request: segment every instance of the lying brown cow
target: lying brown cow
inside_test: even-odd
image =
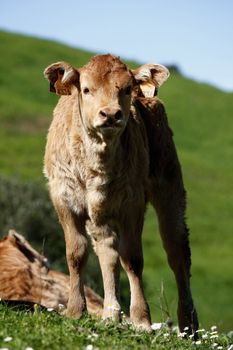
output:
[[[79,70],[62,61],[51,65],[44,72],[50,83],[50,90],[62,96],[54,112],[54,117],[49,131],[45,156],[45,173],[49,181],[49,186],[52,199],[65,233],[67,261],[69,266],[71,287],[67,310],[67,315],[79,318],[86,309],[86,305],[83,287],[83,271],[87,256],[87,233],[91,236],[101,266],[104,288],[104,303],[103,318],[118,319],[120,314],[119,293],[119,259],[128,276],[131,294],[130,316],[133,323],[138,329],[150,330],[151,321],[149,309],[144,296],[142,281],[143,257],[141,237],[147,202],[151,202],[157,212],[163,243],[167,253],[169,263],[175,274],[179,293],[178,316],[180,331],[189,326],[189,332],[195,331],[198,326],[197,315],[193,304],[189,281],[191,261],[187,227],[185,221],[185,193],[180,166],[168,124],[163,104],[154,96],[157,90],[167,78],[169,74],[168,70],[160,65],[145,65],[135,70],[131,70],[118,58],[111,55],[98,55]]]
[[[10,230],[8,236],[4,237],[0,242],[0,299],[10,301],[20,301],[36,303],[48,308],[53,308],[59,310],[59,304],[67,305],[69,290],[69,276],[59,272],[49,269],[47,259],[41,255],[19,234],[13,230]],[[98,315],[102,315],[102,299],[91,289],[85,286],[85,294],[87,302],[88,311],[92,314]]]

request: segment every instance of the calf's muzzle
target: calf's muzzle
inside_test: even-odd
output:
[[[121,109],[117,107],[104,107],[100,109],[98,113],[98,126],[101,127],[113,127],[122,126],[123,118],[123,114]]]

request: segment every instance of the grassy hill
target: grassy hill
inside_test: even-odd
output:
[[[183,169],[184,178],[188,194],[188,221],[191,231],[191,241],[193,262],[192,271],[193,275],[192,284],[201,325],[207,327],[217,324],[222,330],[233,330],[233,316],[232,312],[233,298],[232,259],[233,235],[233,183],[232,179],[233,169],[233,140],[232,136],[233,124],[232,112],[233,108],[233,94],[224,92],[205,84],[200,84],[174,73],[160,90],[159,96],[165,103]],[[45,67],[53,62],[64,60],[81,67],[93,54],[52,42],[8,33],[0,32],[0,125],[0,174],[8,176],[18,176],[25,180],[44,182],[42,174],[42,164],[46,133],[57,97],[48,93],[48,84],[44,79],[42,73]],[[151,208],[149,208],[145,225],[143,242],[144,246],[145,266],[144,278],[146,287],[146,292],[151,308],[154,321],[160,321],[163,316],[160,310],[161,302],[161,284],[163,283],[171,315],[175,318],[175,310],[177,298],[173,275],[168,268],[165,255],[160,242],[155,216]],[[123,286],[127,285],[124,279]],[[124,294],[128,293],[125,288]]]

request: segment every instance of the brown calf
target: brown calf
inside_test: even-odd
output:
[[[50,82],[50,90],[62,96],[54,111],[54,117],[48,135],[45,157],[45,173],[49,181],[49,186],[52,199],[65,233],[67,261],[69,266],[71,287],[67,310],[67,315],[79,318],[86,309],[86,305],[83,287],[83,270],[87,257],[87,233],[91,236],[95,251],[99,259],[104,285],[104,303],[103,318],[119,319],[120,312],[119,295],[119,260],[128,276],[131,294],[130,315],[133,324],[140,329],[150,330],[151,321],[149,309],[145,299],[142,283],[143,257],[141,237],[147,202],[151,202],[158,214],[160,230],[169,263],[175,274],[179,294],[178,315],[180,331],[189,326],[189,332],[195,331],[198,326],[197,315],[193,304],[190,287],[190,252],[187,227],[185,223],[185,193],[180,166],[163,104],[153,95],[169,75],[168,69],[160,65],[144,65],[136,70],[131,70],[116,57],[109,55],[100,55],[92,58],[90,62],[80,69],[76,69],[67,63],[61,62],[53,64],[45,70],[45,75]]]
[[[10,301],[23,301],[35,303],[50,308],[59,309],[59,304],[67,305],[69,290],[69,276],[57,271],[48,269],[48,262],[46,258],[38,253],[22,236],[13,230],[10,230],[8,236],[4,237],[0,242],[0,299]],[[88,312],[97,315],[101,315],[102,311],[102,299],[90,288],[85,286],[85,296],[86,296]]]

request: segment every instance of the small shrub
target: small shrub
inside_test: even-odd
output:
[[[67,268],[65,254],[65,245],[62,228],[59,223],[58,218],[48,194],[48,190],[39,183],[29,182],[26,183],[16,178],[8,178],[0,177],[0,237],[6,235],[10,229],[14,228],[18,232],[25,236],[32,246],[36,248],[39,252],[47,257],[54,268],[67,273]],[[99,268],[96,256],[91,251],[88,263],[86,276],[88,276],[87,283],[98,291],[103,290],[100,284],[101,278],[99,275]]]
[[[35,248],[41,253],[48,257],[54,264],[59,266],[64,269],[65,262],[64,257],[64,251],[65,253],[63,234],[56,215],[51,203],[47,192],[42,186],[42,185],[30,182],[25,183],[15,178],[0,178],[0,227],[1,235],[7,234],[9,229],[13,228],[20,233],[24,235]]]

